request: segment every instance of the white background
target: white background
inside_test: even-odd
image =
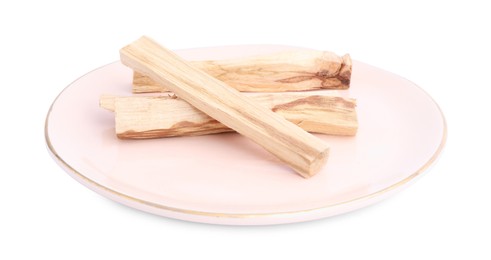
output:
[[[178,258],[211,259],[328,259],[449,259],[490,259],[491,223],[490,111],[491,67],[490,15],[484,1],[389,1],[194,1],[126,1],[47,1],[3,1],[0,5],[1,142],[0,185],[0,259],[174,259]],[[118,59],[118,49],[144,34],[151,36],[172,49],[221,45],[259,43],[294,45],[351,54],[353,58],[386,69],[411,80],[423,88],[438,102],[446,116],[449,134],[445,150],[436,165],[412,186],[391,198],[373,206],[344,215],[306,223],[260,227],[236,227],[199,224],[158,217],[119,205],[92,192],[68,176],[49,156],[44,139],[44,120],[51,102],[66,85],[90,70]]]

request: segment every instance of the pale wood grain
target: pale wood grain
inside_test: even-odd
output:
[[[118,137],[124,139],[141,139],[211,134],[234,131],[215,120],[176,96],[167,95],[157,96],[129,96],[123,97],[105,95],[100,97],[100,106],[115,113],[115,130]],[[352,136],[356,134],[358,126],[356,111],[356,103],[354,99],[332,96],[304,93],[282,92],[284,93],[258,94],[248,94],[253,100],[279,114],[289,121],[310,132],[323,134]]]
[[[137,71],[141,72],[167,88],[196,108],[230,128],[250,139],[274,155],[304,177],[310,177],[317,173],[326,162],[330,148],[325,142],[309,133],[275,113],[222,82],[214,78],[208,74],[194,67],[174,53],[161,46],[147,37],[143,37],[121,49],[120,54],[122,63]]]
[[[349,55],[339,56],[331,52],[326,51],[306,50],[301,50],[297,51],[281,52],[266,55],[240,58],[236,59],[201,61],[188,61],[191,65],[224,82],[242,92],[265,92],[298,91],[325,89],[345,89],[349,88],[352,68],[352,63]],[[160,92],[167,91],[166,87],[160,84],[155,83],[152,79],[139,72],[135,71],[133,79],[133,93],[141,93]]]

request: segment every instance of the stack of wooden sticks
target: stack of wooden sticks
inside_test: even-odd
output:
[[[103,95],[100,99],[100,106],[115,113],[115,130],[118,137],[124,139],[142,139],[211,134],[236,131],[262,146],[287,164],[303,177],[310,177],[319,171],[327,160],[329,148],[325,142],[306,132],[351,136],[356,134],[358,126],[356,111],[356,103],[354,99],[339,95],[338,91],[348,89],[350,85],[352,66],[350,55],[338,56],[328,51],[299,50],[237,59],[206,61],[186,61],[147,37],[142,38],[121,49],[121,61],[134,70],[132,96],[121,96]],[[158,96],[140,94],[160,92]]]

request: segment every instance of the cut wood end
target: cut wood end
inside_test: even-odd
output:
[[[318,154],[318,155],[311,164],[308,172],[303,172],[297,171],[301,176],[305,178],[309,178],[315,175],[320,172],[320,171],[327,162],[329,155],[330,148],[328,146],[325,150]]]
[[[100,107],[113,112],[115,111],[115,106],[116,98],[118,97],[111,95],[102,95],[99,100],[99,105]]]
[[[321,81],[322,89],[341,90],[345,89],[349,89],[350,85],[352,66],[351,58],[349,54],[345,54],[345,55],[339,58],[339,63],[333,63],[331,58],[326,58],[325,65],[329,67],[322,67],[317,74],[317,76]],[[329,53],[328,51],[324,53]]]
[[[349,54],[345,54],[342,58],[343,59],[343,63],[340,70],[339,74],[339,78],[341,82],[349,88],[351,79],[352,69],[352,62],[351,58]]]

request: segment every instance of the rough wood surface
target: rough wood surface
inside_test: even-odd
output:
[[[196,108],[230,128],[236,131],[261,146],[293,169],[303,177],[310,177],[317,173],[326,162],[329,152],[329,148],[325,142],[309,133],[246,96],[221,81],[194,67],[174,53],[161,46],[154,41],[146,37],[141,37],[140,39],[119,50],[122,63],[137,71],[141,72],[167,88]]]
[[[131,96],[127,97],[105,96],[100,97],[100,106],[115,113],[115,130],[118,137],[124,139],[142,139],[210,134],[234,131],[195,108],[185,101],[175,96],[164,95],[162,96]],[[250,95],[255,101],[279,114],[289,121],[310,132],[335,135],[355,135],[358,127],[356,112],[356,102],[352,99],[334,96],[316,95],[305,93],[297,93],[286,92],[282,93]]]
[[[189,61],[193,66],[224,82],[242,92],[265,92],[298,91],[325,89],[345,89],[349,88],[352,68],[351,57],[347,54],[341,57],[331,52],[325,51],[305,50],[284,52],[265,55],[236,59],[208,61]],[[155,83],[152,79],[139,72],[135,71],[133,81],[133,93],[139,93],[162,92],[168,90],[163,85]]]

